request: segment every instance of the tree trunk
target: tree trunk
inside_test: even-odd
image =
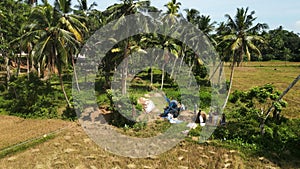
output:
[[[221,61],[216,68],[211,76],[209,77],[209,81],[213,78],[218,69],[221,67],[222,63]]]
[[[234,69],[235,65],[235,61],[233,61],[231,68],[230,80],[228,92],[226,96],[226,98],[224,104],[222,108],[224,110],[227,104],[230,94],[232,86],[233,81]]]
[[[9,88],[9,84],[8,86],[10,79],[11,75],[10,74],[10,70],[9,59],[6,53],[3,53],[4,58],[5,62],[6,72],[7,73],[6,80],[7,88]]]
[[[74,76],[76,85],[78,91],[80,91],[78,80],[76,69],[75,64],[74,57],[71,53],[72,59],[72,63]]]
[[[128,70],[128,59],[127,55],[128,57],[129,42],[127,42],[126,46],[125,44],[124,56],[122,68],[122,75],[121,84],[122,90],[121,88],[122,94],[122,95],[126,95],[127,91],[127,86],[126,82]]]
[[[31,51],[30,52],[31,66],[30,70],[33,72],[35,68],[34,67],[35,63],[34,58]]]
[[[294,80],[285,90],[275,101],[276,102],[282,99],[289,91],[300,79],[300,75],[297,75],[299,76],[294,79]],[[272,104],[267,111],[266,114],[265,118],[263,118],[263,119],[260,124],[260,125],[264,125],[266,120],[270,114],[273,108],[274,108],[274,104]],[[261,132],[263,136],[263,134],[262,129],[261,127]]]
[[[68,107],[71,107],[71,105],[67,95],[65,91],[64,84],[62,78],[61,72],[59,69],[58,71],[60,82],[61,87],[65,98],[67,103]]]
[[[30,66],[29,52],[26,57],[27,71],[27,76],[29,80]]]
[[[39,61],[37,65],[37,71],[39,79],[41,76],[41,67],[40,69],[41,65]]]
[[[193,60],[191,67],[190,65],[190,69],[188,73],[188,79],[190,79],[189,82],[188,87],[190,87],[192,83],[192,79],[194,78],[191,78],[192,70],[194,65],[194,61]]]
[[[170,78],[174,77],[174,74],[176,63],[178,59],[178,57],[175,58],[177,59],[175,59],[173,64],[171,73]]]
[[[121,82],[122,88],[122,95],[125,95],[127,92],[127,88],[126,90],[127,84],[126,85],[127,74],[128,60],[127,56],[126,59],[125,57],[123,61],[122,74],[122,78]]]
[[[162,73],[161,86],[161,91],[163,88],[164,82],[164,78],[165,70],[164,72],[165,67],[165,63],[163,63],[162,68]]]
[[[223,68],[224,62],[222,61],[220,66],[219,69],[218,83],[219,85],[221,82],[221,77],[223,72]]]
[[[18,54],[16,55],[17,59],[16,57],[17,66],[16,77],[18,77],[20,73],[20,69],[21,59],[21,52],[22,54],[21,50],[18,56]]]
[[[150,84],[152,87],[153,83],[153,68],[151,64],[150,71]]]

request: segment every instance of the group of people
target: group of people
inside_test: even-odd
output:
[[[196,117],[195,123],[197,123],[201,125],[199,126],[204,126],[207,124],[218,125],[218,124],[222,126],[226,125],[226,117],[224,113],[222,113],[220,121],[219,118],[219,111],[217,110],[214,112],[210,112],[208,116],[204,111],[199,110]],[[168,102],[168,107],[167,105],[164,109],[164,112],[159,116],[163,117],[167,117],[171,116],[171,118],[176,118],[179,116],[180,112],[186,109],[184,105],[180,103],[176,100],[171,100],[165,96],[166,101]]]

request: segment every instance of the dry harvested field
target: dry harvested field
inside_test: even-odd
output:
[[[232,92],[235,90],[241,90],[245,91],[255,86],[263,85],[269,83],[274,85],[277,89],[281,91],[285,90],[288,86],[300,73],[300,63],[298,62],[249,62],[245,62],[242,67],[237,67],[235,68],[233,84],[232,88]],[[292,118],[300,118],[300,113],[299,115],[300,109],[300,82],[298,82],[289,92],[284,98],[288,103],[288,107],[283,110],[283,114],[287,117]],[[230,70],[227,63],[225,70],[226,78],[229,79],[230,74]]]
[[[182,169],[196,169],[207,168],[212,169],[216,168],[220,169],[231,168],[242,169],[246,168],[257,169],[271,168],[275,169],[280,167],[267,159],[256,157],[246,158],[237,151],[213,146],[188,142],[183,141],[171,150],[158,156],[140,159],[136,159],[118,156],[105,151],[86,136],[81,127],[75,123],[70,123],[73,125],[58,135],[53,139],[28,149],[25,151],[0,159],[1,168],[9,169],[22,168],[38,168],[42,169],[47,168],[55,168],[66,169],[70,168],[79,169],[162,169],[160,168],[171,169],[175,168]]]
[[[45,134],[65,127],[68,126],[68,122],[60,120],[46,119],[41,120],[39,119],[24,119],[12,116],[0,115],[0,132],[1,130],[0,139],[0,150],[12,145],[14,145],[27,140],[44,135]]]

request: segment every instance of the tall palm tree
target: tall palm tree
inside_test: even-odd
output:
[[[200,15],[200,12],[198,10],[191,8],[193,9],[184,9],[184,10],[186,13],[186,18],[188,21],[189,22],[196,26],[197,26],[197,28],[201,30],[211,41],[212,39],[211,33],[214,31],[216,22],[212,22],[210,16]]]
[[[161,86],[161,90],[162,90],[164,85],[165,69],[166,63],[167,65],[170,59],[170,54],[172,54],[176,57],[173,64],[171,76],[172,78],[174,71],[176,62],[177,62],[179,56],[180,46],[176,44],[176,42],[172,39],[168,37],[164,36],[165,37],[160,37],[161,44],[158,46],[161,46],[164,51],[164,55],[162,59],[163,60],[162,69]],[[161,19],[170,27],[165,26],[163,31],[166,32],[167,32],[174,27],[175,24],[178,23],[179,19],[181,15],[179,12],[179,11],[181,4],[182,3],[175,1],[177,0],[172,0],[165,5],[164,5],[167,9],[167,10],[163,15],[165,16]]]
[[[176,22],[176,18],[179,18],[180,16],[179,11],[181,4],[182,3],[175,1],[177,0],[172,0],[169,2],[165,5],[164,5],[167,9],[166,13],[165,13],[167,17],[167,18],[171,23],[175,23]]]
[[[210,35],[212,31],[214,31],[216,22],[214,20],[212,23],[210,16],[201,15],[199,19],[198,27],[206,36],[210,38]]]
[[[46,65],[49,73],[53,72],[57,72],[59,76],[61,87],[66,100],[68,106],[71,106],[70,102],[64,88],[64,84],[62,78],[62,72],[64,64],[68,63],[68,58],[70,50],[76,48],[79,44],[79,40],[81,40],[80,34],[73,33],[77,30],[72,30],[70,25],[67,24],[63,18],[67,16],[63,16],[58,12],[49,4],[45,4],[44,6],[38,6],[32,9],[30,18],[33,23],[29,25],[30,31],[24,36],[30,36],[37,37],[37,42],[33,49],[35,52],[35,56],[41,65]]]
[[[96,4],[98,3],[94,2],[89,6],[87,4],[87,0],[76,0],[78,1],[78,5],[73,6],[79,10],[79,11],[83,11],[85,13],[91,10],[98,5]]]
[[[264,39],[255,32],[268,28],[268,25],[264,23],[263,24],[259,23],[253,26],[256,17],[254,17],[255,11],[253,11],[248,14],[248,6],[246,9],[242,8],[238,8],[236,14],[234,18],[227,14],[224,16],[228,19],[227,21],[227,25],[231,30],[231,32],[223,37],[221,44],[223,43],[230,42],[226,50],[231,51],[232,62],[231,67],[231,71],[229,88],[228,92],[223,108],[226,106],[230,93],[232,85],[234,71],[235,63],[239,67],[243,60],[245,54],[250,62],[251,56],[250,52],[252,52],[260,56],[261,56],[260,50],[258,48],[254,43],[256,41],[264,44]]]
[[[198,21],[200,17],[200,12],[198,10],[191,8],[193,9],[184,9],[184,10],[186,13],[186,17],[187,21],[191,23],[192,24],[197,25],[198,23]]]
[[[107,22],[109,22],[113,20],[118,19],[118,26],[123,26],[124,32],[124,34],[129,33],[126,31],[130,31],[130,25],[122,25],[122,22],[125,18],[124,16],[135,14],[142,11],[147,11],[148,9],[152,9],[150,5],[150,1],[146,0],[147,1],[131,0],[122,0],[120,4],[115,4],[111,6],[109,6],[105,12],[105,14],[107,17]],[[132,50],[132,47],[136,45],[133,44],[137,44],[133,38],[129,37],[125,42],[120,45],[122,45],[122,49],[124,65],[122,67],[123,71],[122,72],[122,94],[125,95],[126,93],[126,82],[128,70],[128,57]]]
[[[142,0],[144,1],[136,0],[121,0],[121,3],[112,5],[107,8],[105,12],[105,13],[107,17],[107,21],[109,22],[113,20],[118,19],[127,15],[134,14],[143,11],[147,11],[152,8],[150,5],[150,1],[148,0]]]

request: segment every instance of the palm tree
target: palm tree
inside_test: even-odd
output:
[[[184,9],[184,10],[186,13],[186,17],[187,21],[194,25],[199,29],[211,40],[213,40],[211,34],[213,30],[214,32],[216,22],[211,22],[211,20],[210,16],[200,15],[200,12],[198,10],[191,8],[193,9]]]
[[[256,13],[253,11],[248,14],[248,6],[246,9],[242,8],[238,8],[236,14],[234,18],[227,14],[224,16],[228,19],[227,26],[232,30],[228,35],[223,36],[221,44],[224,43],[229,42],[229,46],[227,48],[228,51],[231,51],[232,62],[231,67],[231,71],[229,88],[228,92],[223,108],[224,109],[227,103],[231,89],[232,85],[234,71],[235,63],[239,67],[243,59],[244,55],[246,55],[249,62],[251,57],[250,51],[251,51],[259,56],[261,56],[260,50],[258,48],[254,43],[256,41],[264,44],[264,39],[255,32],[268,28],[268,24],[261,24],[259,23],[253,26],[253,22],[257,19],[253,15]]]
[[[76,39],[78,41],[82,44],[79,45],[82,45],[84,41],[85,36],[87,36],[88,32],[88,28],[85,26],[87,21],[86,20],[84,16],[76,15],[77,14],[72,14],[70,13],[74,10],[71,8],[71,0],[56,0],[54,5],[56,10],[60,15],[61,16],[59,20],[59,27],[60,27],[71,32]],[[77,50],[78,46],[73,46],[73,49],[76,49],[74,50],[70,50],[69,54],[70,54],[75,80],[76,86],[77,86],[77,90],[80,90],[78,82],[75,64],[75,60],[74,55],[77,55],[79,51]],[[83,0],[83,1],[82,5],[84,10],[86,7],[86,1]]]
[[[198,10],[191,8],[193,9],[184,9],[184,10],[186,13],[186,17],[187,21],[194,25],[197,25],[198,23],[198,21],[200,17],[200,12]]]
[[[67,64],[69,55],[70,49],[74,49],[79,45],[79,41],[82,40],[81,34],[78,33],[77,29],[73,28],[69,23],[67,19],[66,20],[67,15],[62,15],[58,12],[49,4],[45,4],[44,6],[38,6],[33,9],[30,18],[33,23],[29,25],[30,30],[25,36],[30,36],[37,37],[37,42],[35,46],[34,45],[35,56],[41,65],[46,65],[48,70],[48,75],[52,72],[57,72],[59,76],[61,87],[65,97],[68,106],[71,106],[70,102],[64,88],[64,84],[62,78],[62,73],[63,65]]]
[[[172,23],[170,24],[175,23],[177,22],[176,19],[177,18],[181,17],[180,16],[179,11],[181,4],[180,2],[176,2],[176,0],[172,0],[169,2],[165,5],[164,5],[167,9],[166,14],[165,12],[166,16],[166,20],[167,19]]]
[[[109,22],[113,20],[121,18],[127,15],[134,14],[143,11],[147,11],[152,8],[150,5],[150,1],[148,0],[141,1],[139,0],[121,0],[122,3],[118,4],[113,4],[115,5],[110,6],[106,9],[105,14],[107,17],[107,21]]]
[[[147,11],[148,9],[152,9],[150,6],[150,1],[146,0],[147,1],[131,0],[122,0],[122,3],[118,4],[115,4],[107,8],[106,12],[105,10],[105,14],[107,17],[107,22],[109,22],[113,20],[118,19],[119,26],[121,26],[122,22],[125,18],[124,16],[135,14],[142,11]],[[125,95],[126,93],[126,83],[128,67],[128,57],[134,45],[135,41],[134,39],[130,37],[123,43],[121,48],[122,48],[123,58],[124,64],[122,67],[122,88],[122,94]],[[124,34],[129,33],[125,30],[130,30],[130,25],[123,25],[124,33]]]
[[[170,54],[172,54],[176,57],[174,61],[172,69],[171,76],[172,78],[174,71],[176,62],[177,62],[179,56],[180,46],[176,44],[176,42],[172,39],[168,37],[164,36],[165,37],[161,37],[160,42],[161,40],[161,45],[160,45],[164,51],[163,58],[162,71],[161,86],[161,90],[162,90],[164,85],[165,69],[166,64],[169,62],[170,58]],[[178,23],[178,19],[179,19],[181,15],[179,12],[179,11],[181,4],[180,2],[176,2],[176,0],[172,0],[165,5],[164,5],[167,9],[162,20],[163,21],[170,27],[166,27],[165,25],[164,32],[167,32],[174,27],[175,24]]]
[[[94,2],[88,7],[87,2],[87,0],[76,0],[78,1],[78,5],[73,6],[79,10],[79,11],[83,11],[86,15],[87,12],[92,10],[92,9],[98,5],[96,4],[98,3]]]
[[[211,20],[210,16],[201,15],[199,19],[198,27],[209,39],[210,37],[210,35],[212,31],[214,31],[216,22],[215,21],[211,22]]]

